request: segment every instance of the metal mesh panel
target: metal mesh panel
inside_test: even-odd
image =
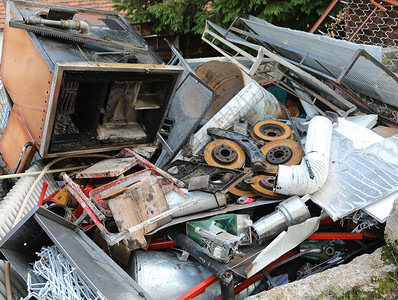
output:
[[[162,167],[168,163],[178,152],[182,148],[198,125],[214,100],[216,96],[215,92],[211,89],[199,79],[191,73],[185,71],[179,86],[176,92],[169,111],[168,117],[175,120],[174,124],[170,130],[170,133],[166,141],[173,152],[172,156],[165,150],[163,150],[156,163],[157,166]]]
[[[382,3],[382,6],[386,8],[386,11],[376,7],[368,0],[345,0],[339,2],[340,9],[337,13],[328,16],[324,23],[318,29],[318,33],[332,37],[336,39],[349,40],[355,43],[383,46],[383,58],[382,63],[393,71],[398,73],[398,7],[387,3]]]
[[[7,98],[4,87],[1,81],[0,82],[0,130],[1,134],[2,134],[7,122],[10,112],[10,108],[8,103]]]
[[[357,93],[384,102],[376,109],[382,111],[387,104],[393,107],[387,108],[393,111],[386,117],[393,121],[397,122],[398,113],[396,108],[398,107],[397,95],[398,91],[398,77],[391,71],[383,66],[377,59],[381,59],[381,47],[368,45],[358,45],[353,43],[315,35],[309,33],[292,30],[275,26],[263,20],[253,17],[249,20],[241,19],[258,37],[262,41],[270,45],[281,55],[288,60],[300,65],[304,69],[310,69],[314,73],[338,83],[344,87],[348,87]]]

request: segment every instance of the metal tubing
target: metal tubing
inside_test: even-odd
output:
[[[233,276],[226,266],[222,264],[211,258],[203,252],[201,247],[191,239],[182,233],[178,231],[170,229],[166,229],[162,231],[171,238],[175,242],[184,250],[188,252],[193,257],[203,265],[216,276],[220,281],[222,296],[223,299],[235,299],[233,281]]]
[[[41,206],[43,205],[43,203],[45,195],[48,185],[48,184],[49,183],[45,182],[44,181],[42,190],[38,205]]]
[[[326,9],[322,15],[309,31],[310,33],[314,33],[318,28],[321,24],[338,2],[340,0],[333,0]]]
[[[235,299],[234,286],[233,282],[232,280],[226,281],[220,279],[220,283],[222,299],[226,299],[230,300]]]
[[[104,221],[105,217],[94,205],[80,190],[76,183],[73,182],[66,173],[62,172],[60,176],[69,184],[66,187],[68,190],[76,199],[82,207],[84,211],[88,214],[90,218],[100,230],[101,231],[106,231],[105,227],[97,217],[97,216],[101,216],[100,219]],[[96,213],[92,212],[95,211]]]
[[[376,12],[377,8],[378,8],[382,9],[380,8],[383,6],[379,5],[382,6],[380,7],[377,5],[376,4],[378,3],[374,3],[376,6],[363,22],[362,23],[359,27],[354,33],[348,40],[350,42],[355,38],[358,33],[369,20],[374,13]],[[375,2],[373,0],[370,1],[373,2],[371,1]]]
[[[80,30],[82,34],[89,34],[90,32],[90,28],[87,22],[83,21],[75,20],[59,20],[61,21],[53,20],[49,20],[32,16],[30,17],[26,17],[23,19],[24,23],[29,24],[41,24],[50,26],[54,26],[69,29]]]
[[[378,8],[385,12],[387,9],[388,8],[386,8],[380,4],[374,1],[375,0],[370,0],[371,3]]]
[[[20,165],[28,147],[33,147],[33,146],[32,142],[26,142],[24,145],[22,150],[19,156],[16,164],[12,172],[13,173],[15,174],[17,172]]]

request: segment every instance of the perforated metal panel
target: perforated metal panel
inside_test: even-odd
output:
[[[173,152],[171,155],[165,150],[163,150],[156,163],[157,166],[162,167],[166,165],[178,152],[186,143],[189,140],[190,136],[197,127],[205,114],[216,97],[216,93],[201,80],[193,74],[185,70],[173,100],[168,114],[168,118],[174,119],[174,125],[170,128],[170,133],[166,141]]]

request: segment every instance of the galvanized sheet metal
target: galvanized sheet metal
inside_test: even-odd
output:
[[[317,204],[324,208],[331,217],[336,220],[380,199],[397,190],[398,174],[398,137],[394,136],[383,141],[375,144],[365,149],[355,149],[350,141],[335,131],[333,134],[330,158],[331,164],[328,179],[324,186],[317,192],[311,195],[311,199]]]

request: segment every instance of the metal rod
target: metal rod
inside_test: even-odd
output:
[[[35,171],[37,172],[29,172],[13,174],[2,175],[0,176],[0,180],[14,178],[24,177],[29,176],[33,176],[40,175],[41,172],[39,171]],[[58,173],[62,172],[75,170],[82,169],[90,166],[88,165],[84,165],[86,166],[78,166],[60,169],[55,169],[46,171],[45,174]]]
[[[329,5],[321,16],[318,20],[309,31],[310,33],[314,33],[319,27],[335,6],[337,4],[339,0],[333,0]]]
[[[341,115],[345,112],[344,111],[317,93],[310,89],[305,86],[297,80],[292,77],[286,73],[278,69],[278,72],[285,76],[287,78],[291,81],[298,85],[300,88],[309,93],[316,98],[333,110]]]
[[[42,189],[41,194],[38,205],[41,206],[43,205],[43,203],[45,195],[48,185],[48,184],[49,183],[45,182],[44,181]]]
[[[369,20],[376,11],[380,7],[374,3],[376,7],[372,10],[372,11],[363,22],[354,33],[348,40],[350,42],[355,38],[358,33]]]
[[[99,211],[91,201],[92,200],[88,199],[80,189],[80,187],[74,182],[73,182],[67,174],[63,172],[64,173],[61,173],[60,177],[65,180],[67,184],[66,187],[69,192],[73,195],[82,207],[87,213],[100,230],[105,230],[105,228],[101,221],[105,220],[105,216]]]

